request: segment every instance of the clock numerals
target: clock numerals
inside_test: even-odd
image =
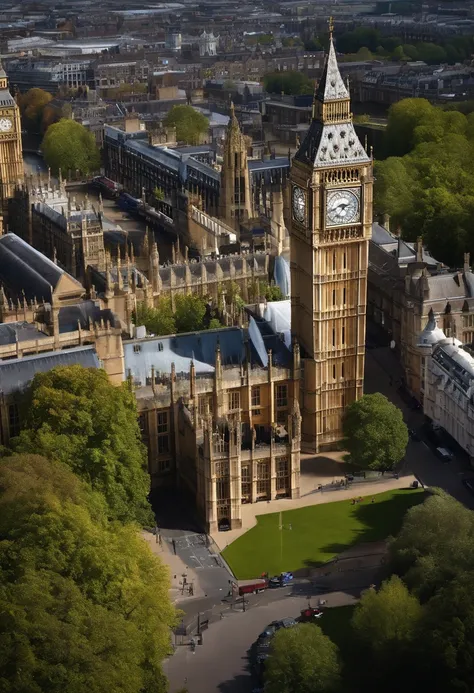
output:
[[[293,189],[292,198],[293,216],[295,220],[301,223],[305,222],[306,212],[306,196],[304,190],[294,185]]]
[[[326,212],[326,224],[329,226],[341,225],[358,222],[360,218],[360,205],[359,196],[354,192],[350,190],[334,190],[327,193]]]

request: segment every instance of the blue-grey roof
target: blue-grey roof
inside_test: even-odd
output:
[[[163,147],[152,147],[147,141],[138,139],[129,139],[125,144],[125,148],[130,150],[146,161],[159,167],[164,167],[178,174],[182,157],[173,150]]]
[[[8,233],[0,237],[0,283],[5,287],[8,298],[15,300],[25,298],[29,301],[33,299],[50,301],[52,293],[61,277],[66,272],[15,234]],[[77,283],[79,289],[80,285],[71,276],[71,280]]]
[[[259,171],[263,171],[273,169],[288,168],[289,170],[290,164],[290,160],[286,157],[277,157],[279,158],[267,159],[263,160],[257,159],[248,161],[248,167],[250,172]]]
[[[57,366],[69,366],[77,364],[87,368],[99,368],[100,364],[94,346],[85,346],[59,351],[53,351],[0,362],[0,392],[7,395],[24,390],[37,372],[46,372]]]
[[[194,362],[197,374],[214,373],[216,346],[220,343],[222,365],[238,365],[243,363],[245,351],[243,330],[236,327],[183,334],[174,336],[158,337],[124,342],[125,374],[131,371],[134,381],[144,386],[152,368],[157,372],[169,374],[173,362],[177,373],[189,372],[190,362]]]
[[[39,330],[35,325],[24,321],[16,321],[18,322],[2,323],[0,325],[0,345],[6,345],[24,341],[34,341],[44,339],[49,336]]]
[[[78,329],[79,322],[81,329],[88,329],[89,318],[96,323],[102,321],[110,323],[111,327],[116,327],[117,321],[113,312],[109,309],[102,309],[92,300],[88,300],[76,304],[62,307],[59,311],[59,325],[60,333],[65,333],[74,331]]]

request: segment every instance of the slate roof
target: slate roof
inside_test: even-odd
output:
[[[89,316],[93,322],[99,322],[103,320],[110,323],[112,327],[118,326],[118,321],[113,312],[109,309],[101,310],[99,306],[92,300],[88,300],[72,305],[65,306],[59,309],[59,329],[60,333],[65,333],[77,330],[79,322],[82,329],[88,329]]]
[[[295,156],[296,160],[309,164],[316,168],[325,167],[341,164],[353,164],[371,161],[359,140],[351,120],[343,122],[323,123],[313,117],[310,126],[300,147]],[[339,70],[332,40],[331,41],[322,76],[315,94],[315,99],[323,103],[344,100],[349,100],[350,96],[341,76]]]
[[[235,327],[223,329],[203,331],[201,332],[128,341],[124,343],[125,373],[131,371],[134,381],[144,386],[153,366],[156,372],[169,374],[171,370],[171,363],[175,364],[176,373],[189,372],[191,359],[194,363],[197,374],[214,373],[216,346],[220,343],[222,366],[239,365],[244,361],[245,350],[244,345],[244,333],[242,329]]]
[[[5,288],[7,296],[11,300],[23,299],[23,295],[29,302],[33,299],[51,301],[52,293],[65,271],[14,233],[8,233],[0,237],[0,282]],[[79,291],[81,285],[71,276],[71,281],[76,283]]]
[[[331,100],[346,99],[350,98],[347,88],[340,74],[333,42],[331,37],[328,54],[323,71],[316,93],[316,98],[324,102]]]
[[[100,368],[100,362],[93,346],[85,346],[59,351],[53,351],[0,362],[0,392],[6,395],[21,391],[27,387],[37,372],[46,372],[57,366],[67,366],[79,364],[87,368]]]
[[[35,325],[24,321],[17,321],[19,322],[1,323],[0,326],[0,345],[5,345],[14,344],[18,342],[44,339],[49,336],[37,329]]]

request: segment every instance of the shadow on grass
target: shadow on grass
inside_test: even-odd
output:
[[[380,555],[384,553],[383,548],[372,547],[363,545],[382,542],[391,536],[397,535],[401,528],[406,513],[410,508],[423,502],[426,497],[426,493],[421,491],[414,493],[412,489],[401,489],[397,494],[382,501],[373,502],[370,496],[353,506],[353,512],[358,521],[364,526],[357,531],[350,544],[334,543],[323,546],[321,550],[325,553],[334,555],[333,559],[326,562],[315,561],[311,559],[304,560],[305,568],[295,571],[295,575],[303,578],[308,569],[315,568],[330,564],[338,560],[338,556],[347,551],[347,561],[354,559]],[[356,545],[360,547],[360,551],[350,552]]]

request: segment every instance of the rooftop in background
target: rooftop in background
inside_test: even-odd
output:
[[[35,374],[39,372],[46,372],[57,366],[69,366],[78,364],[87,368],[99,368],[101,364],[93,346],[85,346],[59,351],[54,351],[0,362],[0,392],[5,395],[20,391],[26,388],[32,380]]]
[[[415,243],[404,241],[399,237],[389,231],[377,222],[374,222],[372,226],[372,237],[371,241],[388,253],[398,258],[398,262],[401,267],[417,261],[416,254]],[[442,264],[431,255],[427,249],[423,248],[422,253],[422,261],[432,268],[438,267]]]

